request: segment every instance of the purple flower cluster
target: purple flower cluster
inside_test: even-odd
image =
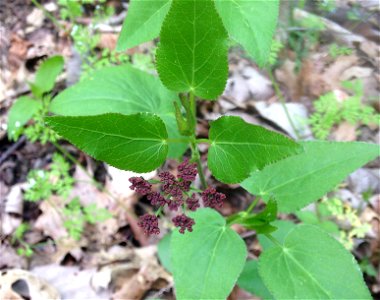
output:
[[[189,163],[189,160],[186,158],[178,167],[178,173],[177,177],[183,181],[190,182],[194,181],[196,177],[197,173],[197,164],[195,163]]]
[[[143,228],[145,234],[150,235],[154,234],[157,235],[160,233],[160,230],[158,226],[158,220],[157,216],[148,214],[146,214],[139,218],[139,220],[138,225]]]
[[[194,211],[200,207],[200,203],[197,194],[190,192],[190,187],[197,175],[197,167],[196,163],[192,163],[186,158],[178,167],[178,174],[177,176],[165,171],[158,174],[160,181],[162,192],[156,192],[152,191],[152,184],[141,177],[133,177],[128,180],[133,184],[129,187],[142,195],[146,195],[152,206],[164,207],[166,205],[171,211],[178,211],[182,206],[182,210],[186,208],[189,210]],[[216,192],[215,188],[209,187],[200,194],[206,207],[217,208],[221,207],[226,196],[224,194]],[[159,234],[158,219],[156,215],[146,214],[140,218],[138,225],[143,228],[145,234]],[[179,232],[184,234],[187,229],[190,233],[193,230],[192,227],[195,223],[193,219],[182,213],[172,219],[174,225],[180,228]]]
[[[194,231],[193,230],[192,227],[195,223],[193,219],[189,217],[188,217],[184,214],[180,214],[182,215],[178,215],[172,219],[173,223],[175,226],[180,228],[179,231],[180,233],[184,234],[185,230],[187,230],[190,232]]]
[[[223,201],[224,201],[226,197],[225,194],[217,192],[216,193],[216,189],[212,187],[208,187],[205,191],[203,191],[201,195],[202,197],[203,202],[206,207],[215,208],[221,208],[223,205]]]
[[[150,193],[152,185],[148,182],[142,177],[133,177],[129,179],[130,183],[132,183],[132,185],[130,187],[131,190],[135,190],[138,193],[142,195],[146,195],[149,193]]]

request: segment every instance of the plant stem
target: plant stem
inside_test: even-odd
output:
[[[155,213],[156,216],[159,216],[161,213],[163,208],[161,205]]]
[[[198,144],[203,143],[208,143],[209,145],[210,141],[211,140],[204,138],[200,138],[202,139],[196,139],[196,143]]]
[[[257,197],[256,198],[250,205],[246,210],[245,213],[249,214],[254,208],[256,206],[260,199],[261,198]]]
[[[285,102],[285,100],[277,82],[275,79],[271,69],[269,67],[267,70],[271,81],[274,87],[275,91],[276,94],[284,110],[288,120],[297,138],[297,139],[301,139],[301,137],[298,130],[293,121],[291,117]]]
[[[76,158],[72,156],[69,152],[56,142],[52,141],[51,143],[66,157],[73,163],[83,170],[85,173],[90,179],[92,184],[97,188],[101,190],[103,190],[103,188],[100,183],[98,183],[86,169],[86,168],[82,166]]]
[[[283,246],[275,237],[268,233],[269,234],[265,234],[266,237],[273,243],[278,246],[282,248]]]
[[[197,161],[197,167],[200,178],[202,185],[202,186],[205,190],[207,188],[207,184],[203,171],[201,163],[200,156]]]
[[[54,25],[56,26],[61,30],[65,30],[65,28],[60,24],[59,23],[53,15],[42,5],[36,0],[31,0],[32,3],[38,8],[42,10],[47,18],[51,20]]]
[[[194,160],[197,164],[197,168],[200,179],[201,180],[202,188],[205,189],[207,188],[207,184],[203,170],[201,162],[200,154],[199,150],[197,146],[196,131],[197,118],[196,117],[196,101],[195,96],[191,91],[188,98],[190,103],[188,107],[190,111],[188,112],[188,116],[192,116],[187,118],[188,123],[189,122],[188,126],[193,132],[191,144],[192,156]]]

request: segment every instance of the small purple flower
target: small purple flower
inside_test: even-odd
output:
[[[158,220],[157,216],[148,214],[145,214],[139,218],[138,227],[139,225],[142,229],[143,228],[145,234],[149,235],[153,234],[157,235],[160,233],[160,229],[158,227]]]
[[[179,198],[175,198],[169,201],[168,202],[168,206],[171,211],[177,211],[182,204],[183,206],[183,200],[181,198],[177,199]]]
[[[150,193],[152,185],[142,177],[132,177],[128,180],[133,184],[129,187],[131,190],[135,190],[138,193],[142,195],[146,195]]]
[[[189,163],[189,159],[187,157],[178,167],[178,173],[177,177],[180,179],[181,179],[186,182],[191,182],[195,180],[197,173],[197,167],[196,163]]]
[[[188,209],[192,211],[194,211],[198,208],[200,207],[199,199],[197,198],[195,193],[193,193],[191,197],[186,200],[186,204]]]
[[[180,214],[182,215],[178,215],[172,219],[173,222],[176,227],[180,227],[179,232],[183,234],[185,233],[185,230],[187,230],[190,232],[194,231],[193,230],[192,226],[196,223],[195,222],[192,218],[188,217],[184,214]]]
[[[167,184],[171,185],[176,183],[176,180],[174,175],[166,171],[159,173],[158,175],[161,180],[161,181],[163,184]]]
[[[175,198],[182,199],[182,192],[181,187],[179,183],[175,178],[175,176],[170,173],[165,171],[158,174],[161,180],[162,184],[162,188],[163,192],[170,196]]]
[[[179,182],[178,183],[178,187],[183,191],[188,192],[190,189],[191,183],[193,182],[189,181],[181,181]]]
[[[212,187],[208,187],[205,191],[202,192],[202,199],[206,207],[216,208],[218,207],[219,208],[223,206],[223,202],[226,198],[225,194],[217,192],[216,193],[216,189]]]
[[[151,205],[156,206],[165,206],[165,205],[168,201],[158,192],[153,192],[149,194],[148,194],[147,198],[151,203]]]

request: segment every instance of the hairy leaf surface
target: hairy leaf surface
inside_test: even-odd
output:
[[[302,151],[302,147],[298,144],[290,139],[282,135],[258,126],[247,123],[238,117],[232,116],[224,116],[211,123],[209,137],[211,144],[208,154],[208,165],[213,175],[219,180],[226,183],[239,183],[248,177],[252,171],[263,168],[265,166],[279,160]]]
[[[132,114],[140,112],[148,112],[156,114],[164,121],[170,138],[180,138],[175,118],[174,101],[179,101],[178,96],[165,88],[157,77],[135,69],[129,66],[107,67],[94,73],[91,79],[77,84],[72,87],[67,89],[54,98],[50,108],[52,112],[59,115],[72,116],[82,116],[97,115],[107,113],[111,113]],[[169,157],[177,157],[181,156],[187,147],[186,143],[170,143],[169,148]]]
[[[148,172],[153,170],[160,166],[165,160],[168,152],[167,135],[165,125],[161,119],[155,115],[147,113],[142,113],[131,115],[125,115],[110,113],[101,115],[76,117],[66,116],[47,117],[46,120],[48,125],[52,127],[56,132],[76,146],[96,159],[104,161],[115,167],[120,169],[138,172]]]
[[[220,95],[223,91],[225,86],[228,74],[227,54],[228,50],[227,41],[227,34],[223,26],[221,19],[217,13],[212,0],[190,0],[186,1],[174,0],[167,16],[164,21],[160,35],[160,42],[157,52],[157,68],[160,78],[167,88],[177,92],[192,92],[197,96],[204,99],[214,99]]]
[[[227,226],[223,217],[214,210],[207,208],[202,209],[190,214],[195,220],[194,230],[190,233],[181,234],[177,231],[173,232],[171,244],[171,268],[173,272],[176,290],[177,299],[224,299],[228,296],[236,282],[239,275],[243,268],[246,258],[247,253],[245,244],[238,234]]]
[[[259,259],[259,272],[263,281],[268,289],[275,298],[282,299],[371,299],[370,293],[364,282],[360,269],[355,259],[339,242],[317,227],[309,225],[299,225],[288,234],[283,245],[277,245],[270,249],[263,252]]]
[[[241,44],[245,49],[261,67],[265,64],[269,56],[272,40],[276,27],[279,10],[279,0],[232,0],[228,1],[224,0],[216,0],[216,7],[222,18],[224,24],[231,37]]]
[[[322,197],[348,176],[352,172],[363,165],[377,157],[380,153],[380,149],[378,145],[359,142],[304,142],[303,144],[305,151],[295,156],[289,157],[272,165],[268,166],[262,170],[254,173],[241,184],[250,193],[264,197],[262,198],[267,201],[273,193],[277,202],[279,211],[286,212],[293,212]]]
[[[141,43],[146,42],[155,38],[159,35],[162,23],[170,7],[171,0],[132,0],[129,5],[127,15],[124,21],[120,35],[118,40],[116,50],[121,51],[138,45]]]

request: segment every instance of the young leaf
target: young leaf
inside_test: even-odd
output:
[[[244,218],[238,223],[244,226],[248,229],[254,230],[258,233],[269,233],[274,231],[278,228],[272,226],[271,222],[275,221],[277,216],[277,204],[274,199],[270,199],[267,205],[263,211],[255,215],[249,216]]]
[[[248,177],[252,171],[262,168],[267,165],[291,155],[293,155],[301,151],[302,147],[290,139],[280,134],[268,130],[258,126],[247,123],[238,117],[232,116],[222,117],[211,123],[209,137],[211,144],[208,154],[208,165],[213,175],[219,180],[225,183],[239,183]]]
[[[41,103],[28,97],[24,96],[16,100],[9,111],[7,127],[8,137],[11,140],[16,140],[21,132],[22,128],[33,116],[41,107]]]
[[[160,42],[157,52],[157,68],[160,78],[167,88],[177,92],[192,92],[197,96],[204,99],[215,99],[223,92],[226,82],[228,74],[227,53],[227,35],[219,16],[216,11],[212,0],[192,0],[184,1],[174,0],[167,16],[164,21],[160,35]]]
[[[181,234],[177,231],[173,232],[171,244],[171,266],[173,273],[175,283],[177,299],[226,299],[235,284],[238,277],[243,268],[246,258],[247,253],[245,244],[238,234],[227,226],[223,217],[214,210],[208,208],[202,209],[190,214],[195,220],[194,230],[190,233]]]
[[[118,66],[105,68],[95,72],[90,80],[78,83],[74,86],[67,89],[53,99],[50,109],[54,114],[69,116],[82,116],[97,115],[107,113],[112,113],[131,114],[141,112],[148,112],[156,114],[164,121],[170,138],[180,138],[181,136],[177,127],[173,102],[179,102],[177,94],[166,89],[157,77],[135,69],[129,66]],[[169,157],[180,157],[187,148],[187,143],[170,143],[169,148]]]
[[[52,90],[55,84],[55,82],[58,76],[62,71],[64,66],[64,60],[62,56],[54,56],[49,58],[42,62],[37,71],[34,83],[31,84],[31,89],[33,94],[38,98],[42,96],[43,94]]]
[[[266,62],[269,56],[273,36],[276,27],[279,10],[279,0],[257,0],[253,1],[241,0],[228,1],[222,0],[215,0],[216,7],[229,34],[234,39],[244,47],[248,54],[252,56],[259,66],[263,66]]]
[[[333,188],[348,176],[351,172],[377,157],[380,153],[380,149],[378,145],[359,142],[340,143],[338,142],[305,142],[301,144],[304,146],[305,151],[295,156],[289,157],[272,165],[268,166],[262,170],[254,173],[240,185],[253,194],[261,196],[264,200],[268,200],[273,193],[277,202],[279,211],[284,212],[293,212],[320,198]]]
[[[284,299],[372,299],[368,290],[365,284],[359,267],[353,256],[337,241],[326,233],[315,226],[307,225],[299,225],[288,234],[283,245],[277,245],[270,249],[263,252],[259,259],[259,272],[264,283],[275,298]]]
[[[138,172],[148,172],[153,170],[160,166],[165,160],[168,152],[167,135],[165,125],[160,118],[155,115],[147,113],[142,113],[131,115],[124,115],[111,113],[102,115],[75,117],[65,117],[59,116],[46,118],[47,124],[53,128],[56,132],[76,146],[96,159],[104,161],[117,168],[127,170]]]
[[[259,274],[258,269],[258,260],[250,260],[247,261],[241,274],[237,282],[238,286],[254,295],[256,295],[264,299],[273,299],[273,297],[268,290],[264,284]]]
[[[128,49],[155,38],[159,35],[162,23],[170,7],[171,0],[132,0],[129,5],[127,15],[124,21],[120,35],[117,43],[116,50],[121,51]]]

